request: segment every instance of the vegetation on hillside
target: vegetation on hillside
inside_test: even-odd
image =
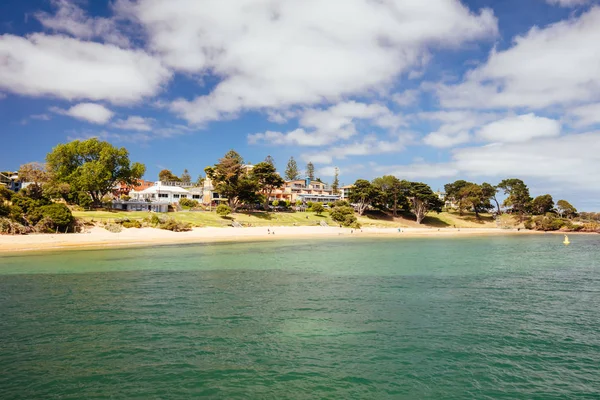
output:
[[[293,208],[290,201],[269,200],[284,183],[275,166],[275,160],[270,156],[254,166],[246,166],[241,155],[232,149],[214,165],[205,169],[207,177],[211,179],[216,192],[228,199],[228,204],[220,205],[215,212],[193,212],[207,209],[196,200],[181,199],[179,206],[188,212],[172,213],[172,220],[141,222],[146,214],[127,213],[127,221],[110,228],[117,229],[124,227],[155,226],[178,231],[194,226],[220,226],[231,223],[232,219],[242,224],[259,226],[276,223],[286,225],[311,225],[323,222],[345,226],[395,226],[466,227],[487,226],[508,227],[520,225],[534,230],[598,231],[599,215],[594,213],[579,213],[568,201],[562,199],[555,202],[549,193],[532,198],[528,187],[522,180],[514,178],[504,179],[496,185],[458,180],[445,185],[445,197],[435,192],[425,183],[402,180],[390,175],[375,178],[371,181],[358,178],[350,191],[349,203],[339,201],[328,205],[297,202]],[[19,175],[31,185],[15,194],[2,187],[0,191],[0,232],[15,233],[73,231],[76,221],[67,205],[78,205],[86,209],[110,206],[112,199],[109,194],[116,183],[134,184],[144,173],[145,165],[130,162],[127,149],[115,147],[109,143],[94,138],[57,145],[47,156],[47,164],[31,163],[21,166]],[[159,174],[160,180],[191,183],[191,176],[186,168],[180,178],[165,168]],[[287,164],[285,174],[288,179],[300,178],[296,161],[291,157]],[[89,220],[95,217],[110,219],[111,213],[92,211],[74,214]],[[310,161],[306,167],[306,175],[315,180],[315,167]],[[333,190],[339,185],[339,171],[336,167]],[[498,192],[506,197],[502,205],[498,200]],[[503,211],[511,216],[507,218],[502,216]],[[253,211],[262,207],[263,211]]]

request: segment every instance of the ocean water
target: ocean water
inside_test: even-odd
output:
[[[197,397],[228,399],[600,399],[600,236],[575,236],[567,248],[559,235],[519,236],[442,239],[349,239],[171,246],[149,248],[40,253],[0,256],[0,399],[184,399]]]

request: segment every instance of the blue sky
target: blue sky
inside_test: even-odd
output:
[[[15,169],[28,161],[42,161],[53,145],[73,139],[96,136],[129,149],[132,159],[147,164],[146,179],[155,180],[159,170],[167,167],[179,175],[185,167],[195,177],[232,147],[253,164],[272,154],[281,172],[292,155],[303,169],[308,160],[316,164],[318,176],[327,181],[338,166],[342,183],[389,174],[430,184],[434,190],[456,179],[495,183],[506,177],[519,177],[529,184],[533,195],[550,193],[556,198],[566,198],[583,210],[600,210],[600,54],[596,45],[600,34],[600,6],[595,0],[469,0],[393,0],[376,2],[368,0],[238,0],[235,8],[218,0],[120,0],[112,1],[30,0],[4,0],[0,6],[0,169]]]

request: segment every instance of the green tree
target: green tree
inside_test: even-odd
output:
[[[443,203],[427,184],[419,182],[408,182],[408,190],[407,197],[411,204],[412,210],[416,217],[416,222],[420,224],[428,212],[432,211],[441,212]]]
[[[456,205],[459,211],[459,214],[462,216],[466,207],[466,203],[464,199],[464,192],[462,192],[462,189],[473,184],[464,180],[458,180],[456,181],[445,185],[444,187],[446,194],[446,198]]]
[[[261,192],[265,197],[265,201],[264,203],[265,209],[268,209],[269,200],[274,190],[283,186],[285,182],[277,173],[275,167],[271,164],[267,162],[262,162],[255,165],[251,173],[251,177],[257,182]]]
[[[164,169],[159,172],[159,181],[164,182],[181,182],[181,178],[174,174],[169,170],[168,169]]]
[[[312,206],[312,211],[316,213],[317,215],[321,215],[324,211],[325,210],[323,205],[320,203],[314,203]]]
[[[230,207],[225,204],[221,204],[217,206],[216,211],[216,212],[219,216],[224,217],[228,216],[232,211]]]
[[[199,187],[203,186],[204,180],[205,178],[201,175],[199,175],[195,183],[197,187],[198,185]]]
[[[333,195],[334,194],[338,194],[339,192],[339,168],[337,167],[335,167],[334,178],[332,185],[331,186]]]
[[[187,185],[191,185],[191,177],[187,169],[184,169],[184,171],[180,178],[180,180],[183,184]]]
[[[146,167],[140,163],[130,163],[129,154],[125,148],[117,148],[108,142],[98,140],[96,137],[82,141],[76,140],[69,143],[57,145],[46,157],[48,169],[52,175],[54,182],[70,184],[72,192],[88,192],[96,205],[100,204],[101,197],[111,192],[117,182],[122,182],[129,185],[135,184],[143,175]]]
[[[484,190],[482,186],[472,183],[460,189],[459,196],[462,200],[464,206],[472,209],[475,213],[477,219],[480,219],[480,213],[489,211],[492,207],[490,200],[490,196],[488,191]]]
[[[557,208],[560,216],[563,217],[569,218],[569,219],[573,217],[577,214],[577,209],[567,201],[565,200],[559,200],[557,203]]]
[[[315,168],[312,162],[308,162],[307,166],[306,167],[306,175],[311,181],[315,180]]]
[[[231,150],[212,167],[207,167],[205,171],[208,177],[212,180],[215,190],[222,196],[228,199],[229,206],[234,213],[241,203],[251,203],[259,199],[257,194],[260,189],[257,181],[251,178],[243,167],[243,159],[235,150]]]
[[[354,213],[354,209],[349,206],[339,206],[330,211],[330,215],[333,220],[345,226],[352,226],[357,223],[356,215],[355,217]]]
[[[290,158],[287,164],[285,172],[285,178],[289,181],[298,180],[300,176],[297,164],[294,158],[295,157],[290,157]]]
[[[491,201],[492,200],[494,201],[496,205],[497,213],[499,215],[501,214],[501,210],[499,202],[497,199],[497,194],[498,188],[488,183],[484,182],[481,186],[485,196]]]
[[[373,179],[373,185],[381,191],[381,204],[387,209],[391,209],[394,217],[396,217],[399,206],[405,206],[407,201],[405,194],[407,188],[405,184],[394,176],[390,175],[380,177]]]
[[[356,205],[359,215],[363,215],[367,208],[373,203],[379,201],[381,194],[378,188],[374,186],[371,182],[363,179],[360,179],[355,182],[351,192],[350,193],[349,198],[351,202]]]
[[[269,164],[275,168],[276,167],[274,158],[270,155],[269,155],[265,158],[264,162]]]
[[[497,187],[503,190],[507,197],[504,202],[504,206],[510,207],[512,211],[518,213],[522,222],[523,216],[531,200],[529,190],[526,184],[520,179],[511,178],[503,180]]]
[[[530,206],[531,206],[531,210],[534,215],[545,215],[545,214],[553,211],[554,207],[554,202],[552,197],[549,193],[544,195],[541,195],[532,200]]]

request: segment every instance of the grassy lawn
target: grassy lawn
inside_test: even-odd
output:
[[[220,227],[231,226],[232,219],[244,225],[261,226],[315,226],[323,221],[335,227],[336,223],[329,218],[329,213],[325,211],[321,217],[312,212],[298,212],[294,213],[282,212],[267,213],[263,212],[241,213],[235,213],[226,218],[219,217],[215,212],[201,211],[183,211],[159,215],[188,222],[195,226],[202,227]],[[484,213],[478,221],[473,213],[466,213],[462,216],[454,212],[430,213],[424,220],[422,225],[417,225],[413,218],[402,216],[395,218],[380,212],[373,212],[357,218],[362,227],[432,227],[441,228],[445,227],[470,228],[490,228],[498,226],[491,216]],[[110,222],[116,219],[124,218],[140,220],[152,214],[144,211],[136,212],[114,211],[74,211],[73,215],[86,221],[103,222]],[[511,216],[503,215],[501,219],[501,226],[515,226]]]
[[[200,211],[183,211],[164,214],[157,214],[163,217],[173,218],[180,221],[185,221],[199,227],[221,227],[230,226],[233,220],[244,225],[261,226],[293,226],[294,224],[300,226],[313,226],[318,224],[322,220],[331,225],[336,225],[329,217],[328,213],[319,216],[311,212],[286,213],[282,212],[270,213],[261,212],[243,213],[238,213],[232,214],[226,218],[219,217],[216,212]],[[152,214],[143,211],[139,212],[107,211],[73,211],[74,216],[88,221],[103,222],[108,222],[121,218],[136,219],[140,220]]]

